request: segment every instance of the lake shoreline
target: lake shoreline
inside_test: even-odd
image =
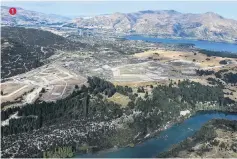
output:
[[[202,39],[187,37],[178,37],[174,36],[172,37],[158,36],[154,35],[142,34],[131,34],[127,35],[124,35],[120,37],[127,39],[126,37],[131,36],[140,36],[150,38],[166,39],[179,40],[186,40],[199,41],[203,41],[216,43],[220,43],[233,44],[237,45],[237,41],[231,40],[232,41],[226,40],[214,40]]]
[[[155,43],[168,44],[193,44],[198,51],[198,49],[203,50],[222,52],[226,52],[230,53],[237,54],[237,43],[232,43],[217,41],[200,40],[196,39],[180,38],[166,38],[158,37],[143,35],[127,35],[120,37],[127,40],[139,40],[147,42]]]

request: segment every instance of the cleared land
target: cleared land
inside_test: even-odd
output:
[[[27,93],[32,91],[35,88],[31,85],[24,85],[20,84],[18,88],[15,83],[3,83],[5,84],[0,84],[5,86],[1,86],[1,89],[3,92],[7,92],[7,94],[3,94],[3,96],[0,96],[1,98],[1,104],[7,102],[18,102],[22,99],[19,98],[23,97],[23,95]],[[13,88],[11,88],[11,85],[13,85]]]
[[[237,64],[236,59],[229,58],[215,57],[216,56],[209,57],[203,54],[196,52],[173,51],[169,50],[165,50],[159,49],[161,50],[150,50],[132,55],[131,56],[138,59],[138,60],[142,61],[146,60],[146,62],[142,62],[134,64],[126,64],[122,66],[118,67],[112,69],[114,77],[111,81],[115,84],[133,86],[144,86],[149,84],[153,84],[163,83],[169,79],[171,79],[176,82],[183,79],[187,78],[194,81],[199,82],[206,85],[209,85],[207,79],[207,78],[213,76],[204,77],[200,77],[196,75],[196,69],[211,70],[218,71],[224,69],[233,69]],[[221,60],[226,60],[228,64],[224,65],[220,64]]]
[[[115,103],[120,104],[123,106],[121,107],[126,107],[128,103],[130,100],[128,96],[123,95],[119,93],[115,93],[112,97],[108,98],[108,101],[111,101]]]
[[[44,66],[36,69],[26,73],[9,78],[9,82],[1,83],[1,88],[3,91],[3,96],[1,96],[1,103],[8,102],[14,102],[16,103],[16,99],[21,99],[17,101],[18,105],[19,104],[31,103],[38,99],[45,101],[54,101],[58,99],[63,98],[67,96],[72,92],[76,85],[81,86],[79,85],[86,84],[86,78],[75,74],[68,70],[55,64],[52,65]],[[44,87],[45,91],[44,93],[40,93]]]
[[[169,79],[177,83],[178,80],[189,79],[207,85],[209,85],[207,78],[212,76],[207,76],[203,77],[197,76],[195,70],[198,69],[204,69],[217,71],[223,69],[231,69],[236,67],[237,63],[236,59],[216,57],[209,57],[201,53],[189,51],[174,51],[165,49],[161,47],[138,53],[125,55],[112,50],[102,51],[94,53],[92,52],[86,52],[82,54],[81,52],[60,52],[50,58],[53,62],[53,64],[46,65],[30,71],[26,73],[9,78],[10,81],[6,88],[5,83],[2,84],[3,92],[3,96],[12,93],[9,97],[2,100],[3,102],[16,100],[14,99],[29,91],[22,88],[23,86],[37,89],[40,88],[45,88],[45,93],[41,94],[39,93],[32,93],[30,97],[26,99],[36,99],[47,101],[53,101],[65,97],[71,93],[76,85],[86,84],[86,76],[96,76],[108,80],[117,85],[129,86],[133,88],[140,86],[167,84],[170,82]],[[222,59],[228,61],[227,65],[222,65],[219,63]],[[228,95],[231,99],[235,99],[237,94],[234,91],[232,95]],[[13,91],[23,89],[16,94]],[[229,92],[228,88],[225,92]],[[36,95],[32,98],[32,94]],[[118,102],[116,98],[115,102]]]

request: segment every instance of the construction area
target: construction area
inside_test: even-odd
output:
[[[26,73],[11,77],[5,82],[1,84],[2,95],[1,96],[1,103],[2,107],[6,108],[11,106],[12,104],[17,105],[22,105],[26,103],[32,103],[37,100],[46,101],[54,101],[58,99],[64,98],[74,91],[75,85],[81,86],[80,85],[86,84],[86,78],[75,74],[66,69],[55,64],[50,65],[46,65],[42,67],[33,70]],[[5,107],[3,106],[8,105]]]

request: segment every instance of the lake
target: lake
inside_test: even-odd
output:
[[[129,147],[121,148],[111,151],[104,151],[92,154],[78,155],[74,156],[76,157],[81,158],[149,158],[157,156],[159,153],[169,149],[173,144],[176,144],[184,140],[189,137],[190,137],[197,131],[207,122],[212,119],[222,119],[237,120],[237,114],[228,113],[212,112],[201,112],[187,119],[183,122],[179,124],[176,124],[169,128],[163,131],[156,137],[148,140],[140,144],[136,145],[133,148]]]
[[[156,42],[170,44],[194,44],[197,48],[209,50],[214,51],[224,51],[228,52],[237,53],[237,44],[231,43],[218,42],[204,41],[199,40],[181,39],[166,39],[162,38],[148,37],[135,35],[133,36],[125,36],[125,39],[132,40],[141,40],[151,42]]]

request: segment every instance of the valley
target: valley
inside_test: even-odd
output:
[[[57,155],[52,149],[66,146],[74,153],[82,154],[88,152],[94,152],[116,146],[121,147],[138,143],[150,137],[167,128],[167,123],[174,123],[177,119],[181,121],[201,110],[213,110],[235,112],[236,106],[236,85],[227,83],[218,84],[211,82],[209,78],[222,81],[232,79],[224,79],[227,69],[236,74],[236,58],[209,56],[202,53],[198,49],[188,46],[163,44],[124,40],[109,37],[99,41],[96,45],[90,43],[91,48],[87,43],[97,37],[84,37],[83,41],[79,37],[73,46],[78,47],[77,43],[87,47],[79,50],[55,48],[54,54],[43,60],[44,64],[27,72],[7,78],[1,83],[2,93],[1,97],[2,117],[2,140],[4,157],[37,157]],[[16,127],[17,123],[22,123],[22,127]],[[196,90],[201,91],[197,97]],[[223,65],[221,61],[228,61]],[[189,88],[192,84],[196,88]],[[196,95],[196,101],[192,101]],[[151,103],[157,103],[158,107]],[[31,152],[29,156],[25,152]],[[185,94],[186,90],[191,92]],[[127,138],[123,137],[126,133]],[[56,142],[58,146],[54,147]],[[141,126],[140,121],[143,121]]]
[[[172,10],[154,11],[141,11],[133,13],[118,13],[102,15],[86,18],[81,17],[73,19],[60,16],[44,14],[19,8],[19,14],[14,17],[5,14],[7,7],[2,7],[1,46],[1,132],[1,158],[62,158],[89,155],[103,151],[111,150],[112,155],[127,155],[131,157],[145,157],[158,154],[167,157],[216,157],[221,156],[236,157],[236,148],[235,141],[236,133],[234,121],[215,119],[210,121],[201,114],[199,120],[206,119],[202,122],[203,127],[198,131],[201,125],[198,121],[197,133],[191,137],[191,128],[176,128],[177,123],[183,124],[192,120],[201,112],[212,112],[216,115],[228,113],[237,115],[237,54],[233,52],[221,51],[231,44],[222,43],[221,50],[208,50],[197,47],[191,43],[166,43],[136,39],[128,39],[128,36],[133,35],[157,37],[207,40],[202,43],[211,41],[232,42],[237,38],[236,32],[237,24],[236,20],[226,19],[214,13],[195,14],[181,13]],[[157,147],[145,148],[143,155],[139,147],[152,139],[161,137],[163,132],[171,130],[168,128],[180,130],[176,133],[185,132],[185,137],[172,144],[166,142],[167,135],[160,140],[170,149],[163,150],[158,143],[159,151],[153,150]],[[171,149],[170,145],[178,144]],[[208,23],[211,18],[214,23]],[[214,136],[204,136],[209,133]],[[201,150],[206,153],[200,155]],[[223,30],[217,30],[220,26]],[[131,153],[137,149],[137,153]],[[127,153],[123,153],[124,148]]]
[[[1,84],[2,86],[3,95],[1,98],[3,105],[9,103],[7,107],[17,103],[19,104],[32,103],[37,100],[48,101],[55,101],[63,97],[67,97],[74,90],[75,85],[80,86],[86,83],[86,78],[89,76],[96,76],[110,81],[116,85],[129,86],[135,89],[139,86],[145,86],[149,84],[159,85],[160,84],[168,84],[170,80],[176,81],[180,80],[187,79],[205,84],[208,84],[207,78],[211,76],[201,77],[196,74],[196,70],[208,70],[217,71],[234,68],[237,64],[237,60],[235,58],[208,56],[200,52],[198,49],[187,46],[183,47],[178,46],[171,46],[164,44],[149,43],[138,41],[122,41],[114,39],[113,43],[109,40],[100,41],[97,45],[93,47],[94,51],[91,49],[83,48],[83,50],[55,50],[51,56],[43,60],[44,65],[22,74],[17,75],[3,80],[7,80]],[[126,53],[122,51],[123,47],[127,47],[128,44],[133,47],[130,47],[131,51]],[[228,61],[227,64],[220,64],[220,61]],[[79,42],[86,46],[85,38],[83,42]],[[116,49],[118,44],[120,45],[120,50]],[[92,38],[87,38],[88,42]],[[10,90],[5,90],[6,86]],[[19,89],[15,90],[18,85]],[[79,47],[75,43],[75,47]],[[41,93],[43,88],[44,93]]]

